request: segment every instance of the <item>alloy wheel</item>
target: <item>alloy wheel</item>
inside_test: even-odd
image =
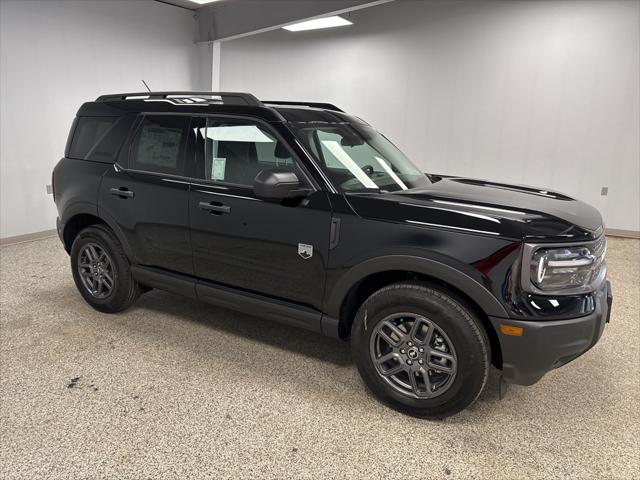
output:
[[[78,255],[78,272],[84,286],[90,293],[93,297],[101,299],[107,298],[113,291],[115,284],[115,274],[112,260],[106,251],[101,247],[94,243],[87,243],[80,251]]]
[[[453,344],[443,330],[430,320],[424,316],[413,313],[397,313],[388,316],[379,322],[371,336],[370,347],[370,355],[377,372],[384,381],[401,394],[420,399],[431,398],[441,395],[451,387],[457,372],[457,357]]]

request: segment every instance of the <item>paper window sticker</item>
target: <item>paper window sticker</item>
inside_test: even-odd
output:
[[[225,180],[226,158],[214,157],[213,156],[212,165],[211,178],[214,180]]]

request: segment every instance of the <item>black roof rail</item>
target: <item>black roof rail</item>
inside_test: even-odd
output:
[[[239,105],[244,105],[260,107],[265,106],[256,97],[249,93],[231,92],[202,92],[180,91],[169,91],[165,92],[149,92],[112,94],[99,96],[96,100],[96,102],[114,101],[132,99],[158,100],[169,99],[183,100],[185,99],[207,97],[220,97],[223,103]],[[183,101],[179,103],[192,103]]]
[[[288,106],[286,105],[295,106],[305,106],[336,111],[343,112],[343,110],[334,105],[329,103],[311,102],[289,101],[262,101],[263,104],[279,105]]]

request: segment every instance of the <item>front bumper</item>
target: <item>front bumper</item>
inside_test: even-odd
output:
[[[606,281],[595,296],[595,310],[589,315],[573,319],[546,321],[527,321],[511,320],[489,317],[499,337],[503,363],[502,367],[504,380],[510,383],[525,385],[532,385],[542,378],[548,371],[568,363],[584,353],[597,343],[603,332],[605,324],[609,322],[612,299],[610,282]],[[501,333],[500,324],[523,328],[523,336],[512,336]]]

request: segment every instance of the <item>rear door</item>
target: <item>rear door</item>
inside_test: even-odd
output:
[[[101,184],[98,208],[99,214],[109,219],[117,225],[128,244],[133,262],[140,265],[156,267],[185,274],[193,274],[193,267],[189,234],[188,211],[189,183],[183,177],[190,116],[148,114],[141,117],[130,139],[121,152],[117,164],[106,173]]]
[[[195,274],[203,280],[292,302],[321,310],[329,243],[331,211],[327,193],[315,189],[307,198],[270,201],[257,198],[253,192],[253,180],[261,170],[273,168],[293,169],[301,180],[311,187],[308,175],[284,141],[269,125],[249,119],[221,117],[208,117],[205,125],[204,117],[193,131],[197,133],[192,175],[198,179],[191,184],[189,208]]]

